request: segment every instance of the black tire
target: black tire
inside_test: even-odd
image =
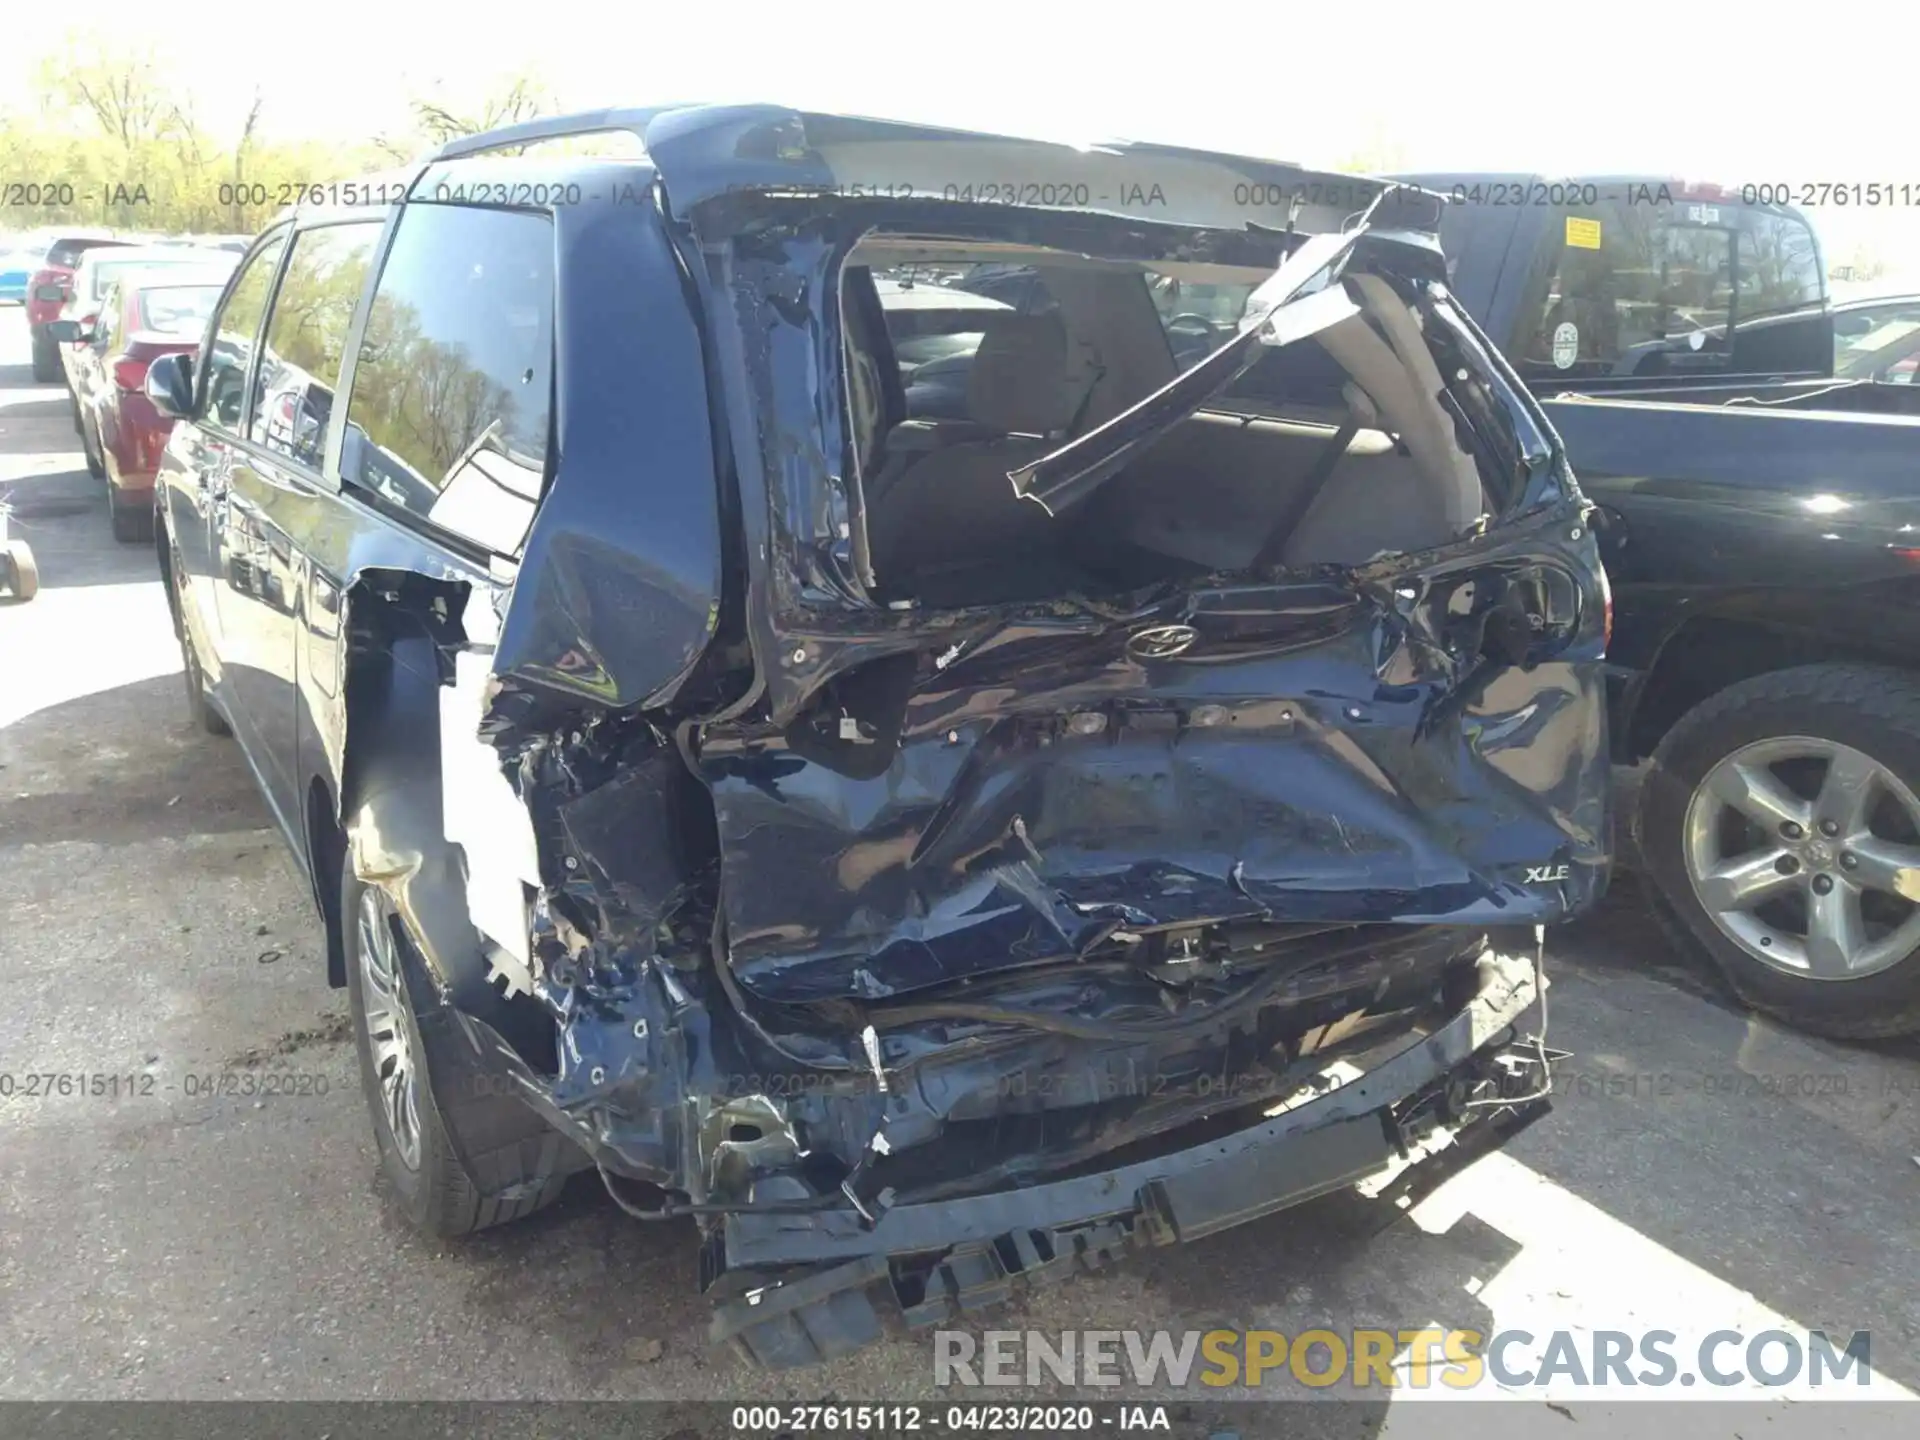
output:
[[[49,383],[61,379],[61,373],[57,351],[53,343],[40,328],[35,328],[32,334],[32,372],[34,381],[38,383]]]
[[[184,615],[185,598],[182,592],[181,561],[177,551],[172,551],[168,561],[168,597],[183,663],[183,676],[189,719],[208,734],[223,737],[233,734],[229,724],[208,701],[203,670]]]
[[[107,481],[107,472],[98,448],[97,439],[90,426],[86,425],[83,420],[79,426],[83,445],[83,454],[89,475],[96,480]],[[111,498],[115,492],[109,484],[108,489]]]
[[[1920,1030],[1920,948],[1886,968],[1854,979],[1825,980],[1793,976],[1759,961],[1723,933],[1693,891],[1684,856],[1684,820],[1694,792],[1717,762],[1747,744],[1775,737],[1802,736],[1844,744],[1863,752],[1920,794],[1920,679],[1901,671],[1855,664],[1826,664],[1773,672],[1728,687],[1686,713],[1657,746],[1634,817],[1634,839],[1658,893],[1656,910],[1677,942],[1710,960],[1736,994],[1750,1006],[1812,1033],[1843,1039],[1883,1038]]]
[[[154,535],[154,516],[145,496],[132,502],[124,501],[118,488],[108,485],[110,519],[113,538],[122,543],[150,543]]]
[[[572,1170],[561,1161],[568,1142],[517,1099],[473,1082],[475,1072],[445,1073],[445,1048],[432,1046],[422,1032],[417,1010],[419,997],[432,991],[404,920],[378,896],[373,897],[394,934],[407,999],[397,1009],[423,1083],[417,1088],[418,1157],[409,1165],[385,1110],[367,1014],[367,987],[362,964],[361,906],[368,889],[355,876],[350,855],[342,863],[339,913],[352,1019],[361,1074],[382,1167],[398,1208],[414,1227],[436,1237],[453,1238],[527,1217],[558,1199]],[[448,1127],[449,1101],[464,1147],[456,1147]],[[472,1157],[473,1169],[461,1157],[461,1148]]]

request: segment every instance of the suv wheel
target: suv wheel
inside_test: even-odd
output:
[[[455,1237],[528,1216],[559,1197],[570,1171],[561,1162],[565,1140],[510,1094],[490,1094],[468,1074],[437,1074],[412,999],[428,983],[407,925],[383,890],[360,883],[349,855],[342,864],[340,907],[353,1029],[382,1169],[405,1216],[416,1228],[438,1237]],[[480,1173],[468,1168],[448,1131],[450,1111]]]
[[[1806,1030],[1843,1039],[1883,1037],[1920,1029],[1920,682],[1900,671],[1838,664],[1803,667],[1757,677],[1723,690],[1685,715],[1657,747],[1635,819],[1636,840],[1679,939],[1711,959],[1737,994],[1750,1005]]]
[[[89,475],[96,480],[106,481],[107,473],[94,428],[86,423],[83,417],[77,420],[82,442],[84,458]],[[109,485],[108,490],[111,498],[114,489]]]
[[[154,513],[149,502],[151,497],[143,494],[130,501],[125,498],[118,487],[109,484],[107,488],[112,533],[115,540],[125,543],[151,542],[154,534]]]
[[[32,334],[32,376],[36,383],[50,383],[61,378],[58,355],[53,341],[45,335],[43,330],[36,328]]]

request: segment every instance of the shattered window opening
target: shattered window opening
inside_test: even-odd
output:
[[[1066,516],[1020,492],[1029,467],[1107,424],[1232,343],[1250,322],[1249,305],[1274,272],[1259,265],[1112,259],[1033,246],[869,232],[840,271],[852,471],[859,476],[867,546],[879,601],[956,608],[1125,592],[1202,574],[1364,563],[1384,553],[1414,553],[1451,542],[1488,509],[1487,494],[1508,495],[1519,462],[1455,419],[1461,405],[1442,393],[1469,376],[1457,352],[1443,377],[1418,303],[1425,285],[1354,268],[1345,289],[1361,313],[1260,356],[1244,372],[1085,486]]]

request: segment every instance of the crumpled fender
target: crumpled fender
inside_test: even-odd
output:
[[[389,678],[384,688],[349,689],[348,779],[342,795],[349,854],[357,877],[385,891],[416,939],[441,997],[463,1007],[488,1008],[487,966],[479,934],[469,916],[457,847],[444,837],[438,752],[438,664],[434,641],[426,635],[396,637],[391,645]]]

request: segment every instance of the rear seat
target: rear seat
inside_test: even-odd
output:
[[[911,593],[930,603],[981,603],[1018,598],[1014,591],[1042,593],[1060,577],[1042,572],[1045,553],[1060,537],[1055,523],[1043,508],[1016,495],[1007,474],[1062,445],[1080,418],[1098,371],[1070,340],[1060,316],[1006,313],[991,319],[968,374],[968,421],[908,421],[887,434],[884,463],[869,488],[868,539],[876,578],[889,593]]]

